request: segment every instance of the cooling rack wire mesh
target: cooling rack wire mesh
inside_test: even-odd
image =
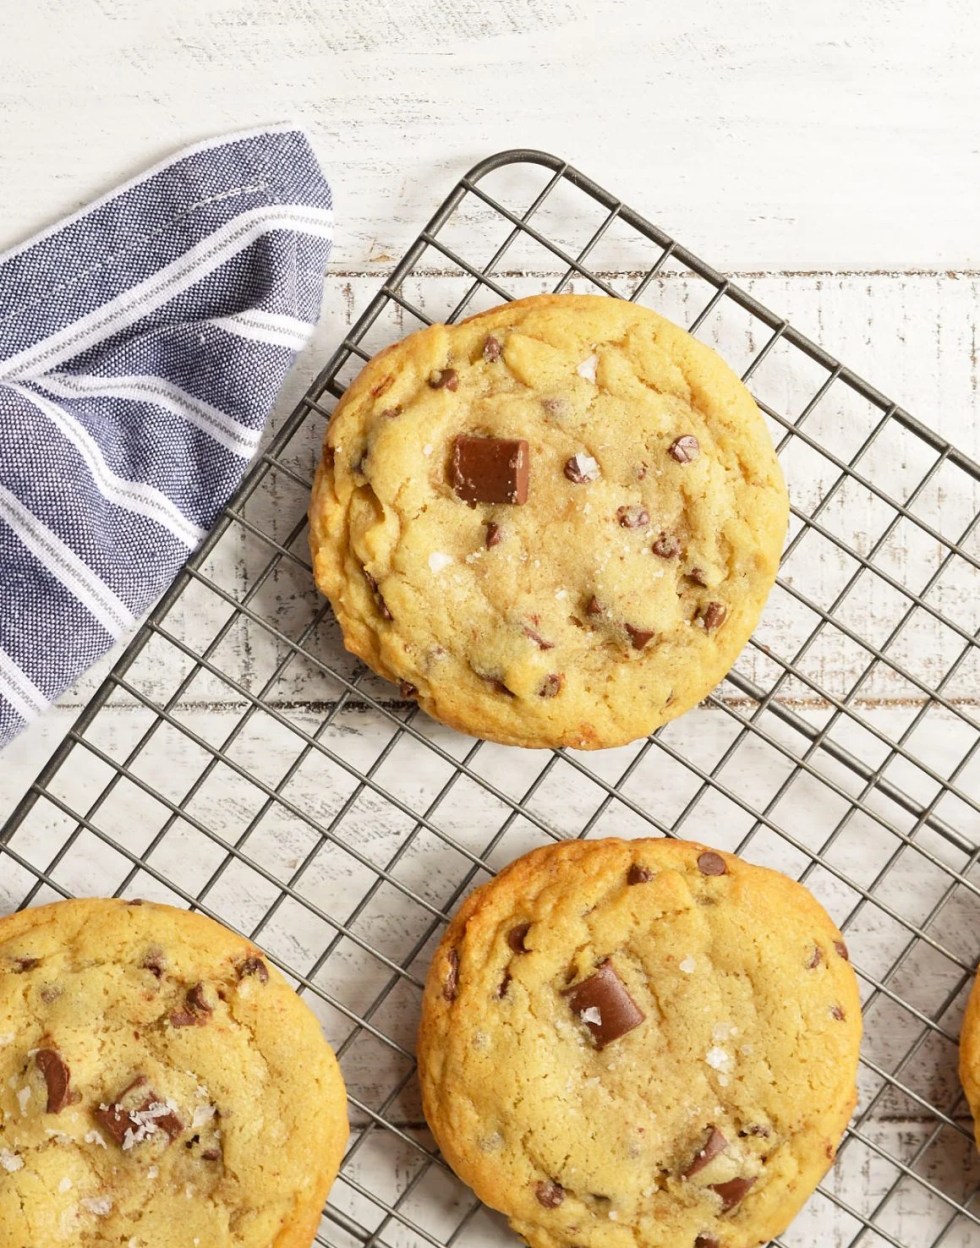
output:
[[[76,894],[138,895],[195,907],[260,941],[313,1007],[340,1057],[351,1096],[352,1142],[316,1241],[333,1248],[504,1245],[513,1238],[447,1171],[422,1121],[412,1053],[422,981],[446,917],[463,893],[519,854],[551,837],[664,834],[701,838],[804,880],[845,930],[863,992],[866,1031],[858,1110],[833,1171],[779,1244],[912,1248],[963,1248],[980,1243],[980,1170],[956,1073],[958,1028],[980,941],[980,784],[976,610],[980,469],[755,300],[575,169],[547,154],[517,150],[485,160],[454,188],[262,456],[212,536],[147,622],[0,834],[0,911]],[[463,738],[431,722],[344,652],[330,611],[311,588],[304,508],[325,424],[346,383],[375,350],[415,328],[545,289],[607,292],[654,306],[721,351],[751,386],[779,449],[794,506],[779,582],[758,631],[728,678],[702,706],[635,746],[597,753],[514,751]]]

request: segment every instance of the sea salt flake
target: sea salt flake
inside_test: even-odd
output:
[[[79,1203],[89,1212],[98,1217],[105,1217],[111,1212],[113,1205],[112,1197],[107,1196],[84,1198]]]
[[[446,568],[452,565],[454,561],[452,557],[442,552],[435,551],[431,553],[428,558],[428,565],[432,573],[437,574]]]
[[[432,444],[426,444],[423,448],[423,453],[426,457],[430,457],[433,453],[434,448]]]
[[[589,482],[595,481],[599,475],[599,464],[595,458],[583,452],[578,452],[571,459],[578,476],[584,481]]]
[[[4,1047],[12,1043],[16,1037],[16,1033],[12,1032],[8,1033],[4,1033],[0,1034],[0,1047]]]
[[[610,1210],[608,1214],[608,1219],[614,1221],[618,1220],[618,1212],[615,1210]]]
[[[102,1148],[107,1148],[106,1141],[97,1130],[91,1129],[85,1135],[83,1140],[87,1143],[94,1144]]]
[[[708,1050],[705,1061],[714,1069],[720,1071],[724,1071],[730,1069],[733,1063],[731,1055],[725,1050],[717,1046],[714,1046]]]
[[[195,1108],[193,1112],[192,1123],[192,1128],[197,1128],[202,1126],[213,1119],[216,1111],[214,1105],[203,1105]]]
[[[580,1017],[583,1022],[592,1024],[596,1026],[602,1026],[602,1020],[601,1013],[598,1007],[591,1006],[580,1012]]]
[[[152,1181],[158,1178],[159,1174],[159,1167],[155,1165],[151,1165],[147,1169],[146,1175],[148,1180]]]
[[[559,600],[563,600],[567,598],[568,594],[567,590],[561,589],[555,592],[555,598]]]
[[[58,1189],[60,1193],[66,1193],[73,1187],[72,1180],[66,1176],[60,1180]]]
[[[25,1116],[27,1112],[27,1106],[32,1094],[30,1087],[26,1087],[19,1090],[16,1095],[20,1108],[21,1115]]]
[[[0,1165],[7,1173],[13,1173],[21,1170],[24,1166],[24,1162],[22,1157],[5,1148],[0,1148]]]
[[[737,1035],[739,1030],[738,1027],[727,1023],[721,1023],[714,1026],[712,1034],[712,1038],[715,1044],[718,1044]]]
[[[594,352],[578,365],[576,371],[579,376],[588,381],[594,384],[596,380],[596,374],[598,361],[598,357]]]
[[[686,974],[692,974],[696,969],[697,963],[693,956],[687,955],[679,964],[679,969]]]

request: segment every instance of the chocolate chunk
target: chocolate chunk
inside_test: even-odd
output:
[[[846,1018],[846,1014],[840,1005],[836,1004],[831,1008],[831,1014],[834,1019],[838,1021],[844,1021]]]
[[[451,1002],[457,998],[459,977],[459,955],[457,950],[453,949],[447,954],[448,967],[442,990],[444,999]]]
[[[203,983],[199,982],[188,991],[187,998],[188,1004],[192,1010],[203,1013],[209,1014],[213,1012],[213,1008],[207,1000]]]
[[[535,1192],[537,1199],[542,1206],[549,1209],[554,1209],[561,1205],[565,1196],[565,1189],[559,1184],[551,1180],[544,1180],[536,1183]]]
[[[144,899],[138,898],[128,900],[126,904],[133,906],[141,906],[145,904]],[[324,453],[326,457],[327,451],[331,452],[330,462],[332,465],[333,459],[333,448],[326,448],[325,446]]]
[[[380,592],[377,581],[366,569],[362,569],[366,582],[374,595],[378,606],[379,611],[383,618],[390,620],[394,619]]]
[[[690,434],[684,434],[675,439],[668,449],[668,454],[677,462],[681,464],[688,464],[699,458],[700,448],[697,438]]]
[[[166,965],[166,961],[162,949],[158,946],[154,945],[147,950],[141,963],[141,968],[149,971],[159,980],[163,975]]]
[[[517,697],[514,693],[503,681],[498,678],[490,677],[485,677],[496,691],[507,697]]]
[[[710,1126],[706,1140],[687,1167],[682,1173],[681,1177],[685,1179],[692,1177],[704,1168],[716,1157],[728,1149],[728,1142],[723,1133],[714,1126]]]
[[[524,942],[527,934],[531,927],[531,923],[523,923],[513,927],[508,931],[506,939],[509,946],[515,953],[524,953],[528,952],[527,948]]]
[[[491,363],[498,361],[502,352],[502,347],[500,341],[492,335],[489,335],[485,341],[482,353],[484,361]]]
[[[33,969],[40,964],[40,959],[32,957],[18,957],[13,960],[13,968],[15,973],[24,973]]]
[[[406,680],[399,681],[399,689],[403,698],[410,699],[416,697],[418,693],[418,688],[413,684]]]
[[[727,1212],[739,1204],[757,1180],[753,1176],[743,1178],[735,1178],[723,1183],[712,1185],[712,1190],[722,1199],[722,1213]]]
[[[586,605],[586,614],[594,617],[602,614],[603,608],[597,598],[593,595]]]
[[[654,872],[649,868],[638,864],[634,864],[630,866],[627,876],[627,885],[636,885],[650,881],[654,876]]]
[[[221,1160],[221,1151],[217,1148],[209,1148],[201,1153],[201,1159],[207,1161],[217,1161]]]
[[[823,959],[823,954],[821,949],[819,946],[815,946],[806,964],[808,969],[815,969],[820,965]]]
[[[547,640],[543,637],[533,628],[527,625],[523,625],[523,631],[526,636],[537,644],[540,649],[547,650],[554,648],[554,643]]]
[[[721,876],[727,874],[727,865],[721,855],[713,851],[705,851],[699,855],[697,862],[699,871],[706,876]]]
[[[148,1084],[145,1076],[139,1076],[125,1089],[114,1103],[100,1106],[93,1112],[96,1119],[117,1145],[126,1150],[162,1131],[171,1141],[177,1138],[184,1129],[184,1124],[177,1115]],[[127,1104],[127,1097],[132,1104]]]
[[[454,393],[458,388],[459,380],[457,371],[451,368],[447,368],[442,370],[435,370],[429,374],[428,385],[434,389],[446,389]]]
[[[528,500],[529,464],[528,444],[526,440],[459,435],[454,439],[451,463],[452,487],[457,496],[469,503],[496,503],[523,504]]]
[[[256,976],[262,984],[267,983],[269,979],[269,972],[264,959],[256,955],[250,955],[237,966],[237,975],[239,980],[252,976]]]
[[[687,578],[696,584],[702,587],[707,587],[707,583],[704,571],[699,567],[692,567],[686,574]]]
[[[171,1013],[169,1021],[172,1027],[177,1028],[189,1026],[203,1026],[207,1024],[208,1018],[213,1013],[213,1008],[207,1001],[203,984],[199,983],[187,991],[185,998],[185,1008]]]
[[[502,979],[496,990],[495,994],[498,999],[504,998],[507,994],[509,986],[512,981],[512,977],[509,971],[505,971]]]
[[[642,650],[654,636],[654,631],[641,629],[626,623],[625,628],[635,649]]]
[[[502,539],[502,535],[500,525],[494,522],[488,522],[485,543],[486,548],[489,549],[500,543]]]
[[[620,525],[627,528],[639,528],[647,525],[650,519],[648,511],[643,507],[636,505],[622,506],[617,509],[617,518]]]
[[[70,1069],[56,1049],[44,1048],[38,1050],[35,1056],[35,1064],[44,1077],[47,1089],[47,1099],[46,1112],[50,1114],[59,1114],[71,1100],[70,1089]]]
[[[727,616],[727,610],[722,604],[712,601],[700,610],[697,617],[706,631],[712,631],[721,626]]]
[[[538,695],[543,698],[552,698],[557,696],[560,692],[564,684],[565,676],[560,673],[550,673],[543,681],[538,691]]]
[[[380,397],[388,391],[394,382],[394,375],[387,375],[379,384],[372,388],[371,392],[371,396],[375,398]]]
[[[849,952],[843,940],[834,942],[834,947],[839,956],[846,961],[849,961]]]
[[[563,468],[564,475],[571,482],[577,484],[591,483],[599,478],[599,467],[597,461],[592,457],[584,453],[578,453],[566,461]]]
[[[400,404],[387,408],[380,412],[380,417],[384,419],[392,419],[396,418],[402,414],[403,410],[402,406]]]
[[[705,1235],[698,1235],[694,1244],[694,1248],[721,1248],[720,1242],[712,1237]]]
[[[562,991],[562,995],[568,998],[571,1009],[590,1030],[597,1048],[601,1050],[637,1027],[645,1020],[645,1016],[633,1000],[609,959],[605,959],[590,977]]]
[[[653,552],[660,557],[666,559],[674,558],[678,557],[681,551],[681,545],[679,539],[672,534],[661,533],[660,537],[653,543],[651,548]]]

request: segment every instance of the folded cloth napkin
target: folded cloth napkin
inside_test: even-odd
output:
[[[244,474],[289,366],[318,319],[332,232],[331,194],[304,135],[288,126],[229,136],[192,147],[0,258],[0,748],[101,656],[158,596],[206,534]]]

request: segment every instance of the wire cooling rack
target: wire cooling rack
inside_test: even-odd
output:
[[[955,1072],[958,1028],[980,939],[977,587],[980,468],[737,287],[568,164],[543,153],[516,150],[483,161],[453,189],[247,478],[236,499],[94,697],[0,835],[0,910],[79,893],[147,896],[196,907],[261,941],[318,1014],[344,1065],[355,1133],[317,1238],[322,1245],[491,1245],[512,1242],[500,1218],[476,1204],[437,1157],[421,1116],[412,1055],[421,983],[446,916],[464,892],[518,854],[550,837],[661,834],[702,838],[805,880],[846,931],[864,996],[866,1027],[858,1112],[832,1172],[780,1244],[966,1248],[980,1241],[980,1170]],[[651,304],[720,349],[749,382],[777,443],[795,505],[780,577],[756,636],[712,698],[647,741],[597,754],[509,750],[463,738],[433,723],[345,654],[329,610],[311,588],[304,508],[326,420],[349,379],[374,350],[414,328],[540,289],[599,291]]]

